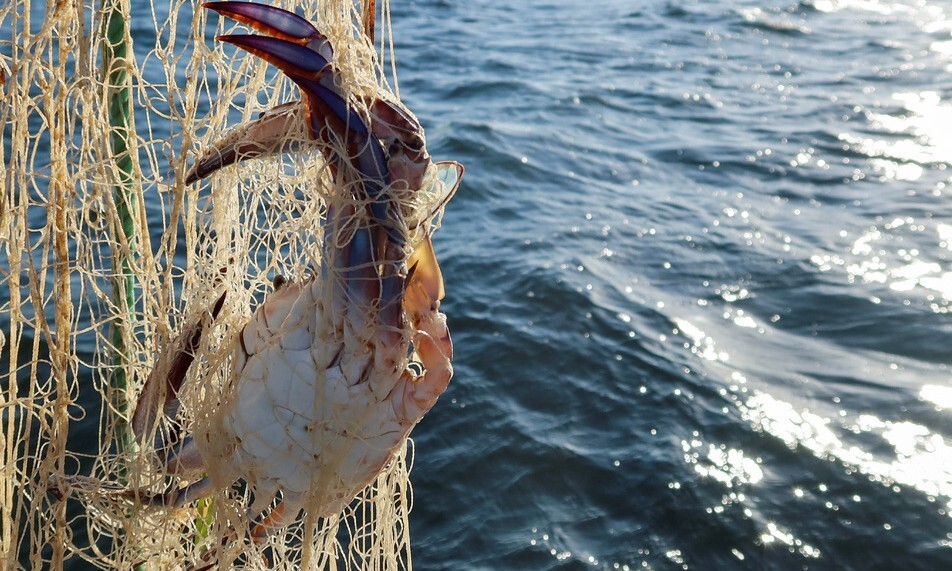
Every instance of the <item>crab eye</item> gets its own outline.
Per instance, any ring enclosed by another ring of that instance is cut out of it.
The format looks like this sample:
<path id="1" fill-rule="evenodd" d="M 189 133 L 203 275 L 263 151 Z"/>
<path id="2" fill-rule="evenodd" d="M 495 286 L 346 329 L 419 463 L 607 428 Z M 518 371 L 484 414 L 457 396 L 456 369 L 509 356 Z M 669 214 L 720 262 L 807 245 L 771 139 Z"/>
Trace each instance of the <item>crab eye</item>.
<path id="1" fill-rule="evenodd" d="M 425 367 L 421 363 L 414 361 L 410 361 L 407 366 L 408 370 L 410 370 L 414 377 L 419 377 L 424 375 L 426 371 Z"/>

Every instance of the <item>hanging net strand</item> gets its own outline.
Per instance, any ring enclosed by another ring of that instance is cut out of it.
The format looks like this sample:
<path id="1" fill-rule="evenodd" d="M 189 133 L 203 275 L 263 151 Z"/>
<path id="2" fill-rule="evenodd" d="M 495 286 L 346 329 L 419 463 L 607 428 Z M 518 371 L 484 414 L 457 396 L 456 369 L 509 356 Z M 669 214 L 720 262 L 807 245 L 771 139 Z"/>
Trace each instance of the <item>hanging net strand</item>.
<path id="1" fill-rule="evenodd" d="M 444 286 L 431 239 L 462 174 L 462 166 L 431 161 L 418 119 L 399 101 L 387 0 L 283 0 L 272 5 L 186 0 L 102 0 L 58 3 L 10 0 L 0 8 L 0 266 L 0 569 L 411 569 L 408 515 L 412 506 L 410 431 L 444 391 L 452 375 L 452 346 L 440 304 Z"/>

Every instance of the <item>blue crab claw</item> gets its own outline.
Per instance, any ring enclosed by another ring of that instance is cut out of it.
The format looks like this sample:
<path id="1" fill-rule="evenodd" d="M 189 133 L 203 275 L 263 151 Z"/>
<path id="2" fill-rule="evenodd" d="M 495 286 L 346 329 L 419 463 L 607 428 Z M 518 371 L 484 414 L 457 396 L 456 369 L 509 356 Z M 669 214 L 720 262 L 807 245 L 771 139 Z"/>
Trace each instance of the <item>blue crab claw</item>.
<path id="1" fill-rule="evenodd" d="M 311 23 L 292 12 L 276 7 L 256 3 L 234 1 L 236 2 L 208 2 L 201 4 L 206 8 L 210 9 L 222 15 L 233 19 L 269 36 L 296 43 L 307 48 L 323 57 L 327 62 L 333 58 L 333 49 L 326 37 L 317 30 Z"/>
<path id="2" fill-rule="evenodd" d="M 370 200 L 377 199 L 389 176 L 386 157 L 380 144 L 359 114 L 350 106 L 335 84 L 333 69 L 325 58 L 305 47 L 279 38 L 250 35 L 228 35 L 217 38 L 235 45 L 267 61 L 280 69 L 301 88 L 306 97 L 312 137 L 329 144 L 341 138 L 346 142 L 347 152 L 364 184 L 364 191 Z M 385 219 L 385 212 L 375 212 L 376 217 L 381 221 Z"/>
<path id="3" fill-rule="evenodd" d="M 390 222 L 398 216 L 385 192 L 389 177 L 387 160 L 379 141 L 360 115 L 350 106 L 335 84 L 333 68 L 325 58 L 302 45 L 279 38 L 253 35 L 230 35 L 217 38 L 237 46 L 275 65 L 299 86 L 304 94 L 311 138 L 324 143 L 325 155 L 339 169 L 356 176 L 370 215 L 370 224 L 357 229 L 348 245 L 340 251 L 335 265 L 344 277 L 345 294 L 341 299 L 349 299 L 352 306 L 375 306 L 380 308 L 380 323 L 397 329 L 400 317 L 400 299 L 403 289 L 403 279 L 391 263 L 381 276 L 376 269 L 380 263 L 397 260 L 405 242 L 405 235 Z M 334 220 L 332 212 L 327 219 Z"/>
<path id="4" fill-rule="evenodd" d="M 335 82 L 335 70 L 330 62 L 333 52 L 326 38 L 308 21 L 288 11 L 259 4 L 244 2 L 212 2 L 204 5 L 223 15 L 237 20 L 268 35 L 228 35 L 217 37 L 222 41 L 231 43 L 273 64 L 299 85 L 304 95 L 304 105 L 297 103 L 281 106 L 263 114 L 259 120 L 239 127 L 227 135 L 212 149 L 196 162 L 185 178 L 187 184 L 204 177 L 222 167 L 249 158 L 293 151 L 303 146 L 323 144 L 326 156 L 337 169 L 351 167 L 355 169 L 372 217 L 386 227 L 389 213 L 386 201 L 379 200 L 390 178 L 386 155 L 378 139 L 361 116 L 350 106 Z M 401 238 L 397 231 L 388 230 L 391 239 L 400 244 Z M 308 134 L 301 133 L 303 124 L 307 126 Z M 337 153 L 327 152 L 332 148 L 339 148 Z"/>
<path id="5" fill-rule="evenodd" d="M 279 106 L 262 114 L 258 120 L 244 124 L 230 131 L 196 162 L 185 176 L 185 183 L 190 184 L 209 175 L 223 167 L 248 159 L 296 151 L 302 147 L 317 143 L 304 126 L 309 123 L 307 106 L 298 101 Z M 309 51 L 307 61 L 314 57 L 323 68 L 333 57 L 333 49 L 326 37 L 309 22 L 293 13 L 279 8 L 250 2 L 207 2 L 202 6 L 245 24 L 256 30 L 278 39 L 296 44 Z"/>

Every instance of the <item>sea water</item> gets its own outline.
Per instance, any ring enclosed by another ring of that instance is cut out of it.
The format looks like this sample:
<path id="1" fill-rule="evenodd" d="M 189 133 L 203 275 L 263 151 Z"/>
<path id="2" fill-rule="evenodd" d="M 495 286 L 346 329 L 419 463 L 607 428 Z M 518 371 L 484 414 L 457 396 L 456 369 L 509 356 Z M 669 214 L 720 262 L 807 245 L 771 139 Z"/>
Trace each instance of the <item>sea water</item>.
<path id="1" fill-rule="evenodd" d="M 859 569 L 952 569 L 952 315 L 952 20 L 952 3 L 931 0 L 695 1 L 554 0 L 521 2 L 429 0 L 393 3 L 401 93 L 427 126 L 431 153 L 466 164 L 465 183 L 447 211 L 436 245 L 446 278 L 446 309 L 456 345 L 455 377 L 449 390 L 415 432 L 413 562 L 419 569 Z"/>

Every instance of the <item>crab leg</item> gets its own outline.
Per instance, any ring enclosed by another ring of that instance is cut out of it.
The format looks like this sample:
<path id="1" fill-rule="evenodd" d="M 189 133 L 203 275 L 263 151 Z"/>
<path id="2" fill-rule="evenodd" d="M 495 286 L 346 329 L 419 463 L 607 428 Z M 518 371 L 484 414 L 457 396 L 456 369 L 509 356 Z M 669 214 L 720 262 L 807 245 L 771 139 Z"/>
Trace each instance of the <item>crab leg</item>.
<path id="1" fill-rule="evenodd" d="M 282 500 L 264 517 L 251 529 L 251 539 L 257 543 L 260 543 L 266 540 L 273 532 L 286 526 L 293 522 L 300 508 L 299 506 L 293 506 L 289 507 L 289 501 Z"/>
<path id="2" fill-rule="evenodd" d="M 307 110 L 300 100 L 281 105 L 263 113 L 257 120 L 242 124 L 232 129 L 196 161 L 185 177 L 185 184 L 190 184 L 204 178 L 223 167 L 249 159 L 299 151 L 315 145 L 315 141 L 311 140 L 307 124 Z"/>
<path id="3" fill-rule="evenodd" d="M 402 392 L 393 398 L 395 412 L 401 417 L 407 419 L 418 418 L 432 407 L 436 400 L 446 389 L 453 374 L 452 364 L 453 346 L 444 315 L 438 311 L 444 290 L 442 274 L 428 233 L 424 232 L 422 240 L 414 245 L 414 250 L 408 262 L 410 269 L 404 300 L 404 307 L 415 331 L 413 339 L 414 353 L 411 357 L 422 365 L 423 373 L 412 377 L 405 376 L 394 390 Z M 455 192 L 463 173 L 462 165 L 447 162 L 438 164 L 438 172 L 444 198 L 421 223 L 425 225 L 434 214 Z"/>
<path id="4" fill-rule="evenodd" d="M 141 444 L 143 437 L 154 429 L 160 407 L 166 416 L 174 416 L 179 406 L 178 393 L 198 350 L 206 322 L 214 322 L 222 308 L 228 292 L 224 292 L 200 319 L 184 329 L 172 346 L 177 349 L 172 353 L 162 355 L 153 368 L 140 395 L 132 421 L 132 426 L 136 441 Z"/>
<path id="5" fill-rule="evenodd" d="M 405 418 L 416 418 L 431 408 L 437 399 L 446 389 L 453 374 L 452 364 L 453 347 L 446 321 L 446 316 L 438 311 L 442 294 L 443 282 L 430 239 L 427 235 L 423 244 L 419 245 L 413 254 L 418 261 L 405 300 L 405 307 L 416 332 L 413 339 L 414 357 L 420 361 L 425 368 L 424 379 L 413 384 L 412 398 L 403 400 Z"/>
<path id="6" fill-rule="evenodd" d="M 197 500 L 211 496 L 214 491 L 214 485 L 210 478 L 205 477 L 195 482 L 163 494 L 154 494 L 138 489 L 122 491 L 119 495 L 129 500 L 137 501 L 150 506 L 180 508 Z"/>

